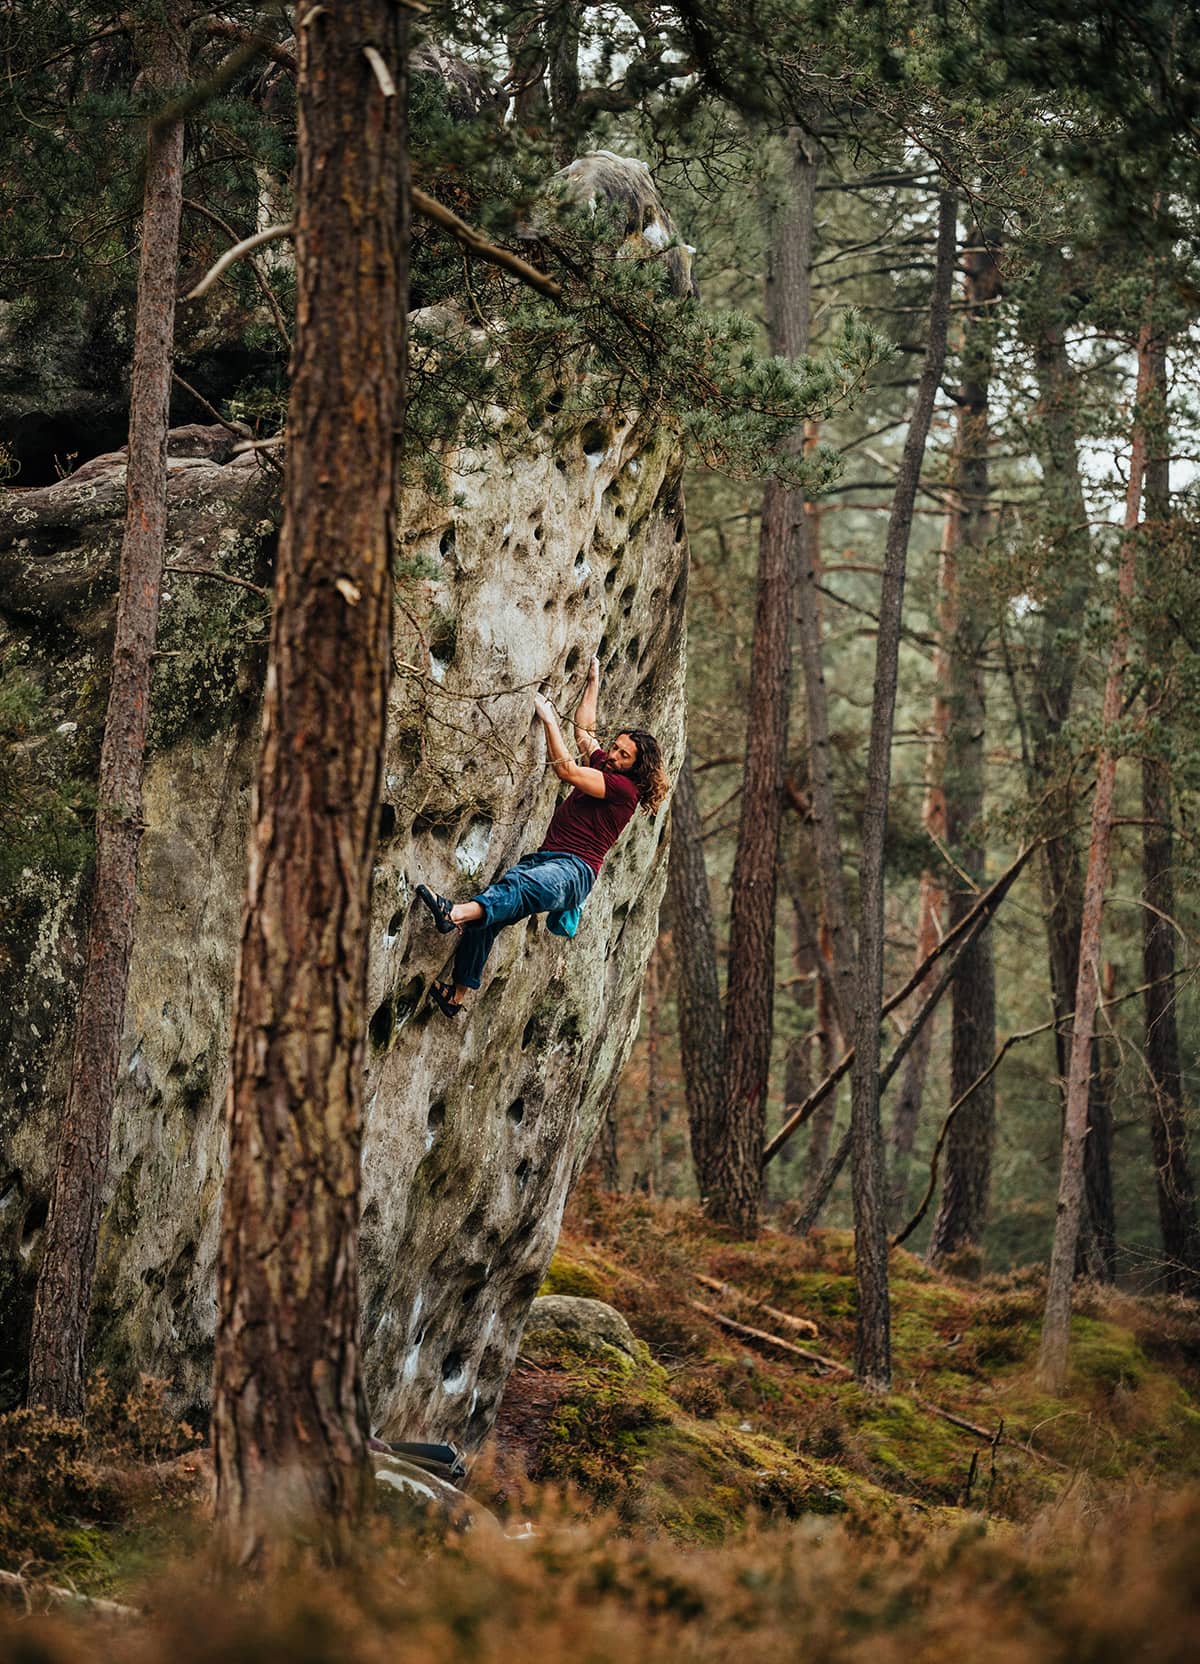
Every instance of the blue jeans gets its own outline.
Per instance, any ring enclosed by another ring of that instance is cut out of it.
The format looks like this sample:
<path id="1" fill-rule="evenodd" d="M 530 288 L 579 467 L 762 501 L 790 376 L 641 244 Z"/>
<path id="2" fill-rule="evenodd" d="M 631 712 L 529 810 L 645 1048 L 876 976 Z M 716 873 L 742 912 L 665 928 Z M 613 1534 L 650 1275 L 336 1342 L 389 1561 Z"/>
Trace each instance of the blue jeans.
<path id="1" fill-rule="evenodd" d="M 478 990 L 482 971 L 499 929 L 538 913 L 549 913 L 548 926 L 553 930 L 561 915 L 582 907 L 596 876 L 582 857 L 551 851 L 540 851 L 525 856 L 474 899 L 484 908 L 484 918 L 463 928 L 454 963 L 454 978 L 456 985 Z"/>

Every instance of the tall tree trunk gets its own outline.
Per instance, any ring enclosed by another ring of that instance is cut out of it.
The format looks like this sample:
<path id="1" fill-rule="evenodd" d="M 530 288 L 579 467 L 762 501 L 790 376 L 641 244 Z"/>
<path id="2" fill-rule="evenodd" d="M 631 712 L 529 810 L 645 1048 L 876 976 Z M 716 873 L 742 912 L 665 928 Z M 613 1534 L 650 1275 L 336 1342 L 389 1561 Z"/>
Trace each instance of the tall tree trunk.
<path id="1" fill-rule="evenodd" d="M 1038 389 L 1037 453 L 1043 476 L 1043 502 L 1049 517 L 1047 532 L 1053 578 L 1044 602 L 1029 724 L 1033 743 L 1030 787 L 1043 800 L 1051 836 L 1043 849 L 1042 894 L 1056 1024 L 1055 1039 L 1058 1067 L 1065 1102 L 1083 906 L 1083 872 L 1072 825 L 1075 807 L 1070 758 L 1063 752 L 1062 735 L 1070 715 L 1081 643 L 1081 625 L 1093 583 L 1094 561 L 1080 471 L 1074 417 L 1075 379 L 1067 353 L 1062 318 L 1062 294 L 1067 282 L 1058 252 L 1045 255 L 1025 328 L 1032 346 Z M 1094 1276 L 1111 1276 L 1114 1229 L 1108 1157 L 1111 1123 L 1107 1078 L 1093 1058 L 1085 1152 L 1087 1228 L 1081 1235 L 1081 1256 Z"/>
<path id="2" fill-rule="evenodd" d="M 950 718 L 948 641 L 953 626 L 957 547 L 961 519 L 955 503 L 946 514 L 939 563 L 939 631 L 941 639 L 934 658 L 934 689 L 925 764 L 925 790 L 922 809 L 922 823 L 936 849 L 943 846 L 946 838 L 946 803 L 943 783 L 945 747 Z M 906 1062 L 892 1122 L 888 1207 L 889 1223 L 895 1229 L 907 1216 L 909 1174 L 933 1039 L 934 1018 L 923 1025 Z M 916 963 L 919 967 L 941 939 L 945 899 L 944 885 L 931 866 L 923 871 L 919 887 Z M 931 983 L 929 976 L 914 990 L 914 1009 L 919 1007 Z"/>
<path id="3" fill-rule="evenodd" d="M 821 1079 L 827 1078 L 843 1048 L 843 1034 L 834 1010 L 832 994 L 832 945 L 828 926 L 822 913 L 818 926 L 818 950 L 829 969 L 829 974 L 819 974 L 816 980 L 815 994 L 817 1031 Z M 805 1193 L 811 1191 L 825 1165 L 837 1112 L 837 1093 L 831 1093 L 813 1115 L 805 1159 Z"/>
<path id="4" fill-rule="evenodd" d="M 289 410 L 287 476 L 233 1027 L 213 1415 L 217 1526 L 227 1555 L 242 1563 L 262 1556 L 271 1534 L 300 1520 L 336 1553 L 365 1492 L 367 1412 L 360 1367 L 357 1245 L 368 905 L 390 669 L 394 464 L 402 411 L 408 205 L 404 127 L 407 23 L 391 0 L 347 0 L 334 9 L 312 8 L 298 23 L 297 334 Z"/>
<path id="5" fill-rule="evenodd" d="M 707 1209 L 712 1217 L 750 1235 L 757 1230 L 773 1020 L 776 879 L 787 763 L 792 608 L 794 604 L 797 535 L 803 516 L 803 493 L 769 480 L 763 498 L 742 806 L 731 888 L 729 963 L 726 1000 L 724 1106 Z M 787 170 L 784 200 L 773 228 L 767 280 L 767 310 L 771 346 L 774 353 L 794 359 L 807 353 L 816 166 L 803 130 L 793 127 L 786 134 Z"/>
<path id="6" fill-rule="evenodd" d="M 555 161 L 560 168 L 568 165 L 575 156 L 578 136 L 577 110 L 580 91 L 579 60 L 582 0 L 560 0 L 546 24 L 549 51 L 548 74 L 550 107 L 553 120 Z"/>
<path id="7" fill-rule="evenodd" d="M 63 1415 L 80 1416 L 84 1407 L 84 1349 L 92 1289 L 133 937 L 138 852 L 142 833 L 142 789 L 154 643 L 157 633 L 167 515 L 167 441 L 182 192 L 184 124 L 176 119 L 151 122 L 148 141 L 135 324 L 127 473 L 127 512 L 122 546 L 111 682 L 101 754 L 97 806 L 94 892 L 68 1086 L 35 1301 L 30 1353 L 29 1402 Z M 161 99 L 186 79 L 187 57 L 180 5 L 172 0 L 157 23 L 138 38 L 137 49 L 148 91 Z"/>
<path id="8" fill-rule="evenodd" d="M 992 612 L 985 595 L 984 570 L 991 519 L 988 503 L 989 389 L 992 371 L 994 329 L 991 303 L 1000 292 L 1000 274 L 982 228 L 978 228 L 965 255 L 963 377 L 958 403 L 953 492 L 960 524 L 953 540 L 959 551 L 947 597 L 954 612 L 948 641 L 950 714 L 945 757 L 946 838 L 959 870 L 950 887 L 949 922 L 951 929 L 969 912 L 982 888 L 986 854 L 979 832 L 984 806 L 985 770 L 985 695 L 982 654 Z M 994 1077 L 989 1077 L 972 1095 L 952 1124 L 946 1145 L 944 1185 L 928 1254 L 935 1264 L 968 1248 L 977 1251 L 985 1226 L 995 1117 Z M 963 955 L 952 989 L 950 1100 L 956 1103 L 987 1068 L 995 1051 L 995 993 L 992 933 L 986 930 Z"/>
<path id="9" fill-rule="evenodd" d="M 1072 1293 L 1084 1182 L 1084 1143 L 1087 1135 L 1089 1082 L 1094 1070 L 1094 1025 L 1097 1007 L 1102 911 L 1107 881 L 1116 765 L 1112 731 L 1119 718 L 1129 635 L 1129 612 L 1134 592 L 1137 535 L 1146 452 L 1145 405 L 1150 392 L 1153 343 L 1148 323 L 1139 336 L 1137 385 L 1113 638 L 1103 699 L 1103 734 L 1098 755 L 1084 900 L 1055 1227 L 1038 1364 L 1038 1380 L 1047 1391 L 1061 1392 L 1066 1376 Z"/>
<path id="10" fill-rule="evenodd" d="M 943 373 L 956 244 L 956 200 L 951 192 L 939 196 L 937 250 L 926 352 L 897 477 L 886 537 L 877 638 L 875 678 L 862 824 L 857 971 L 854 1006 L 854 1060 L 851 1070 L 851 1121 L 857 1301 L 855 1376 L 867 1391 L 886 1391 L 891 1379 L 887 1216 L 879 1083 L 884 927 L 883 857 L 906 559 L 916 494 L 937 390 Z"/>
<path id="11" fill-rule="evenodd" d="M 1164 1264 L 1160 1287 L 1194 1296 L 1200 1295 L 1200 1232 L 1193 1179 L 1188 1155 L 1176 1008 L 1172 797 L 1170 769 L 1151 742 L 1142 763 L 1143 869 L 1143 963 L 1147 1105 Z M 1163 564 L 1170 504 L 1165 343 L 1155 341 L 1152 349 L 1147 421 L 1149 429 L 1145 490 L 1152 570 L 1143 584 L 1152 602 L 1147 614 L 1156 622 L 1163 614 L 1153 603 L 1155 579 Z M 1161 624 L 1151 623 L 1146 658 L 1152 667 L 1166 664 L 1166 642 Z"/>
<path id="12" fill-rule="evenodd" d="M 692 1157 L 701 1200 L 710 1195 L 714 1182 L 713 1162 L 723 1098 L 724 1059 L 723 1018 L 717 968 L 715 934 L 690 748 L 679 770 L 672 795 L 670 851 L 665 910 L 674 946 L 679 1042 Z"/>
<path id="13" fill-rule="evenodd" d="M 649 1187 L 651 1195 L 661 1195 L 663 1176 L 662 1124 L 663 1112 L 659 1076 L 659 1059 L 658 1054 L 660 955 L 657 944 L 647 966 L 644 988 L 646 1011 L 646 1064 L 647 1074 L 646 1095 L 649 1159 Z"/>

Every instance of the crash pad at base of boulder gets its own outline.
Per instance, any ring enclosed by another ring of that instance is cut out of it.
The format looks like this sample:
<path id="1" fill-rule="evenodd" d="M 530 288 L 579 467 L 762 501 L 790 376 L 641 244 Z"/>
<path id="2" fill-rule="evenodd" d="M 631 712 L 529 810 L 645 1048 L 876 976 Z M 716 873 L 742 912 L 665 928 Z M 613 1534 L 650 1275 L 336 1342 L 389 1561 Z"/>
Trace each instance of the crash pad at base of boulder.
<path id="1" fill-rule="evenodd" d="M 549 1295 L 535 1299 L 524 1333 L 522 1351 L 534 1357 L 539 1351 L 560 1352 L 564 1349 L 584 1353 L 598 1353 L 609 1347 L 635 1360 L 639 1357 L 638 1343 L 625 1319 L 614 1307 L 598 1299 L 563 1295 Z"/>

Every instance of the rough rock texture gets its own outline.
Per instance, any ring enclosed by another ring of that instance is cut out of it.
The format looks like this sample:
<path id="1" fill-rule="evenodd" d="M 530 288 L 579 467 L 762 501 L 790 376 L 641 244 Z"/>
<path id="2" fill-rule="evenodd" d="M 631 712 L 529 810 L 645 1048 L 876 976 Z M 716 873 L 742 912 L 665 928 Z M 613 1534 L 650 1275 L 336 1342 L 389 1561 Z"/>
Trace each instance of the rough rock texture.
<path id="1" fill-rule="evenodd" d="M 548 935 L 537 920 L 502 934 L 473 1007 L 452 1026 L 423 998 L 450 950 L 410 904 L 416 881 L 466 897 L 540 840 L 557 792 L 532 715 L 532 690 L 543 684 L 569 715 L 593 652 L 602 658 L 601 730 L 640 725 L 658 733 L 672 767 L 682 750 L 685 547 L 676 458 L 662 434 L 592 421 L 580 430 L 533 433 L 455 462 L 449 503 L 412 493 L 401 506 L 395 682 L 373 903 L 362 1237 L 366 1369 L 375 1425 L 388 1436 L 452 1438 L 470 1448 L 486 1433 L 556 1238 L 562 1208 L 631 1043 L 666 870 L 662 821 L 639 816 L 608 861 L 573 944 Z M 180 619 L 154 697 L 167 718 L 148 770 L 138 918 L 97 1293 L 95 1359 L 172 1378 L 186 1404 L 207 1401 L 213 1328 L 226 1052 L 261 658 L 250 590 L 179 576 L 170 601 Z M 10 494 L 0 507 L 0 650 L 18 656 L 45 693 L 49 721 L 85 761 L 102 707 L 104 653 L 122 505 L 123 458 L 116 454 L 50 487 Z M 78 894 L 31 868 L 24 877 L 25 935 L 4 1003 L 6 1087 L 0 1100 L 0 1321 L 11 1358 L 31 1286 L 70 1041 L 69 1016 L 80 951 Z M 170 561 L 262 579 L 273 539 L 273 475 L 252 457 L 226 461 L 216 452 L 177 458 L 172 477 Z M 188 639 L 216 610 L 236 639 L 192 669 Z"/>
<path id="2" fill-rule="evenodd" d="M 553 1355 L 561 1354 L 564 1345 L 570 1350 L 586 1353 L 603 1352 L 606 1348 L 618 1351 L 633 1359 L 638 1358 L 638 1343 L 623 1315 L 606 1302 L 593 1298 L 550 1294 L 534 1301 L 524 1332 L 523 1352 L 536 1358 L 543 1347 L 548 1347 Z"/>

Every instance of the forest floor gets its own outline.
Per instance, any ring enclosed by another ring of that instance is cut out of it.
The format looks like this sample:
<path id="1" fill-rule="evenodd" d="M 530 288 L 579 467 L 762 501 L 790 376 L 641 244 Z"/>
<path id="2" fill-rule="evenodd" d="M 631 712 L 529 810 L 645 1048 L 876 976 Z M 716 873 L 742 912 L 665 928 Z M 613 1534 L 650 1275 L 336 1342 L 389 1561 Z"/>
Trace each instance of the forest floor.
<path id="1" fill-rule="evenodd" d="M 1200 1657 L 1200 1311 L 1184 1302 L 1085 1286 L 1077 1289 L 1070 1384 L 1061 1400 L 1039 1393 L 1033 1377 L 1045 1276 L 1038 1269 L 970 1283 L 940 1275 L 903 1250 L 892 1254 L 893 1393 L 866 1397 L 851 1380 L 854 1297 L 851 1240 L 841 1232 L 802 1239 L 771 1229 L 749 1244 L 709 1227 L 694 1207 L 583 1191 L 574 1198 L 544 1291 L 606 1300 L 624 1314 L 637 1338 L 636 1355 L 543 1330 L 526 1345 L 509 1382 L 492 1445 L 476 1466 L 469 1489 L 500 1521 L 461 1535 L 381 1518 L 364 1531 L 356 1565 L 334 1572 L 310 1566 L 262 1585 L 216 1586 L 207 1556 L 207 1457 L 193 1431 L 174 1422 L 161 1382 L 125 1398 L 94 1382 L 88 1432 L 21 1411 L 0 1420 L 0 1568 L 25 1577 L 0 1624 L 0 1660 L 154 1660 L 500 1660 L 534 1653 L 551 1660 L 726 1659 L 735 1647 L 749 1660 L 1089 1660 Z M 93 1606 L 38 1616 L 43 1583 L 126 1604 L 124 1615 Z"/>

